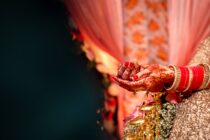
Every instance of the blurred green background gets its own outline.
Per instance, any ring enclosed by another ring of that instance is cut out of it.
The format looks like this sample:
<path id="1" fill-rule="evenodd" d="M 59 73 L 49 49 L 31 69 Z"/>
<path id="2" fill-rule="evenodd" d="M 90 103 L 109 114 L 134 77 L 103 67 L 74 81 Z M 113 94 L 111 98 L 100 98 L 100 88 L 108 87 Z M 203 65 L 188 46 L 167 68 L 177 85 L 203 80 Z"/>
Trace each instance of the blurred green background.
<path id="1" fill-rule="evenodd" d="M 100 83 L 100 75 L 94 69 L 88 70 L 87 65 L 88 62 L 84 55 L 79 54 L 79 48 L 73 44 L 69 34 L 67 14 L 62 2 L 57 0 L 6 0 L 0 2 L 0 92 L 0 140 L 82 140 L 86 139 L 91 140 L 98 140 L 102 139 L 102 133 L 96 122 L 98 118 L 96 110 L 101 107 L 102 101 L 102 86 Z"/>

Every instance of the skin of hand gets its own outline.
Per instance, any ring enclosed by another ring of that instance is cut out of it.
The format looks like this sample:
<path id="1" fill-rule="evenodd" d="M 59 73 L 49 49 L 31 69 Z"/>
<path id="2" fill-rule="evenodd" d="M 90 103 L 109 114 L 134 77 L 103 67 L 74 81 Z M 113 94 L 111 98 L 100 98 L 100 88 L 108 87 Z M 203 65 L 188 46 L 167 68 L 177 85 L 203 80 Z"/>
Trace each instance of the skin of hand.
<path id="1" fill-rule="evenodd" d="M 125 80 L 132 80 L 136 78 L 137 78 L 136 75 L 139 71 L 140 73 L 141 67 L 141 66 L 136 63 L 130 62 L 124 62 L 126 63 L 122 63 L 119 67 L 118 70 L 117 77 L 122 79 Z"/>
<path id="2" fill-rule="evenodd" d="M 140 65 L 130 62 L 126 62 L 122 64 L 121 64 L 118 70 L 118 72 L 117 76 L 113 77 L 113 79 L 117 84 L 126 89 L 130 91 L 150 91 L 154 92 L 158 91 L 162 91 L 162 88 L 163 90 L 165 84 L 169 85 L 172 84 L 172 83 L 174 79 L 174 72 L 173 68 L 170 68 L 170 67 L 157 64 L 145 65 Z"/>

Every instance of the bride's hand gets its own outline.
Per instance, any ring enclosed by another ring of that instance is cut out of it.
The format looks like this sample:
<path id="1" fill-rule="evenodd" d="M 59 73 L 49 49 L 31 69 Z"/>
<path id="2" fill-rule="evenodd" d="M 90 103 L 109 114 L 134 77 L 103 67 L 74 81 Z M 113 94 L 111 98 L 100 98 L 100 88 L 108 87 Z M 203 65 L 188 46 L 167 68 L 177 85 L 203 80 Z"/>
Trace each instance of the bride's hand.
<path id="1" fill-rule="evenodd" d="M 134 79 L 136 78 L 136 74 L 140 71 L 141 67 L 141 66 L 136 63 L 130 62 L 125 62 L 121 64 L 118 69 L 117 77 L 122 79 L 125 80 L 129 80 L 129 81 Z"/>
<path id="2" fill-rule="evenodd" d="M 130 91 L 138 91 L 140 90 L 145 91 L 143 90 L 152 91 L 161 91 L 163 88 L 165 83 L 166 84 L 172 84 L 174 77 L 174 72 L 173 68 L 168 67 L 157 64 L 152 64 L 150 65 L 145 65 L 139 66 L 138 64 L 138 70 L 135 70 L 135 68 L 131 70 L 130 70 L 125 66 L 123 65 L 119 67 L 118 71 L 118 75 L 115 77 L 113 77 L 113 79 L 117 84 L 126 89 Z"/>

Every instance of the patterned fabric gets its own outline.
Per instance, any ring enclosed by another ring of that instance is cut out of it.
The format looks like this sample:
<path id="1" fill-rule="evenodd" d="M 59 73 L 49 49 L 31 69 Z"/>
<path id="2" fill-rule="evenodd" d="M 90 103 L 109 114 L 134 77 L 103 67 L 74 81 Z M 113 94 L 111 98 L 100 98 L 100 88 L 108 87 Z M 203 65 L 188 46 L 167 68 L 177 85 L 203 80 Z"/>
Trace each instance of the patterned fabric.
<path id="1" fill-rule="evenodd" d="M 194 95 L 189 98 L 185 100 L 181 103 L 177 105 L 177 110 L 173 128 L 171 133 L 170 140 L 209 140 L 210 138 L 210 90 L 204 90 L 196 92 L 195 91 Z M 195 55 L 190 63 L 190 64 L 201 63 L 205 63 L 210 64 L 210 60 L 209 56 L 210 52 L 210 37 L 209 37 L 203 42 L 202 42 Z"/>
<path id="2" fill-rule="evenodd" d="M 168 55 L 167 53 L 168 49 L 167 32 L 167 15 L 166 0 L 123 0 L 124 24 L 124 43 L 125 45 L 124 50 L 126 59 L 131 61 L 136 60 L 140 64 L 157 63 L 162 64 L 166 64 L 168 59 Z"/>
<path id="3" fill-rule="evenodd" d="M 167 28 L 167 13 L 166 0 L 123 0 L 123 11 L 124 33 L 124 55 L 126 60 L 136 61 L 140 64 L 147 64 L 152 63 L 167 64 L 168 60 L 168 46 L 167 35 L 168 37 Z M 141 105 L 146 98 L 145 92 L 141 91 L 135 95 L 127 91 L 125 91 L 119 95 L 119 100 L 121 106 L 118 114 L 123 115 L 118 118 L 124 118 L 129 115 L 135 110 L 136 106 Z M 123 120 L 118 120 L 119 124 Z"/>
<path id="4" fill-rule="evenodd" d="M 162 128 L 163 126 L 164 133 L 161 134 L 161 137 L 155 139 L 161 140 L 165 140 L 168 139 L 169 133 L 170 135 L 169 139 L 172 140 L 207 140 L 210 138 L 210 123 L 209 125 L 210 117 L 210 91 L 209 89 L 207 90 L 203 90 L 195 92 L 192 96 L 187 99 L 185 99 L 179 104 L 177 104 L 176 112 L 176 116 L 174 120 L 175 109 L 165 110 L 164 111 L 164 104 L 161 112 L 163 119 L 164 117 L 164 122 L 160 121 Z M 210 64 L 210 59 L 208 56 L 210 53 L 210 37 L 203 42 L 201 44 L 189 65 L 192 65 L 200 63 L 205 63 Z M 125 130 L 125 139 L 129 139 L 130 137 L 134 140 L 140 140 L 138 139 L 144 140 L 142 139 L 148 140 L 148 139 L 145 134 L 145 138 L 139 138 L 145 133 L 140 133 L 142 128 L 145 128 L 143 124 L 139 124 L 140 121 L 138 121 L 138 124 L 133 125 L 132 123 L 128 122 L 130 124 L 127 124 L 124 130 Z M 165 131 L 167 126 L 169 131 Z M 148 124 L 149 123 L 146 123 L 146 129 Z M 171 127 L 172 129 L 171 134 L 170 131 Z M 172 125 L 173 121 L 174 123 L 172 128 Z M 165 109 L 166 109 L 170 106 L 168 106 Z M 172 112 L 170 113 L 170 111 L 174 111 Z M 172 117 L 170 114 L 172 113 Z M 141 117 L 141 121 L 142 123 L 142 119 Z M 151 140 L 153 139 L 155 138 L 151 138 Z"/>
<path id="5" fill-rule="evenodd" d="M 69 8 L 69 10 L 73 9 L 72 14 L 78 26 L 83 33 L 84 37 L 88 35 L 93 39 L 89 42 L 92 47 L 86 48 L 84 50 L 89 53 L 88 58 L 95 60 L 97 70 L 105 74 L 115 74 L 118 62 L 111 55 L 121 60 L 123 56 L 124 58 L 131 61 L 136 61 L 140 64 L 148 64 L 152 63 L 167 64 L 168 60 L 168 54 L 169 50 L 168 46 L 167 11 L 167 0 L 124 0 L 120 1 L 116 0 L 111 2 L 105 0 L 100 3 L 96 0 L 92 2 L 87 1 L 84 5 L 84 1 L 79 1 L 75 0 L 70 1 L 66 0 L 67 8 L 72 6 L 71 2 L 73 2 L 73 8 Z M 109 94 L 113 94 L 116 90 L 115 95 L 118 100 L 118 126 L 122 131 L 124 117 L 131 113 L 137 105 L 140 105 L 144 99 L 144 94 L 140 93 L 135 95 L 119 88 L 115 86 L 114 90 Z M 200 60 L 207 58 L 201 55 L 198 56 Z M 125 46 L 123 46 L 122 35 L 124 35 L 124 42 Z M 175 136 L 181 132 L 174 131 Z M 122 10 L 123 12 L 123 28 L 122 26 Z M 170 26 L 169 29 L 176 29 L 172 26 Z M 86 37 L 86 41 L 91 38 Z M 84 17 L 89 18 L 85 21 Z M 121 33 L 124 28 L 124 34 Z M 174 15 L 169 17 L 174 18 Z M 109 53 L 104 53 L 104 50 Z M 203 18 L 198 14 L 197 16 Z M 98 10 L 100 12 L 94 12 Z M 98 26 L 92 26 L 94 25 L 100 25 Z M 94 45 L 90 43 L 96 43 Z M 207 50 L 208 54 L 206 56 L 209 54 L 208 49 Z M 121 9 L 122 5 L 123 9 Z M 88 20 L 93 19 L 95 20 Z M 204 20 L 197 20 L 200 21 Z"/>

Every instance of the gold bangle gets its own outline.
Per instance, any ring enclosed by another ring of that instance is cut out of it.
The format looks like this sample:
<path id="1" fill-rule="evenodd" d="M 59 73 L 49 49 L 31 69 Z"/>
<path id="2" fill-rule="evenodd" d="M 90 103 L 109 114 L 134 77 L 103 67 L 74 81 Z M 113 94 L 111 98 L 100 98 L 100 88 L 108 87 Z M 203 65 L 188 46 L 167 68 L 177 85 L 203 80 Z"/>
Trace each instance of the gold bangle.
<path id="1" fill-rule="evenodd" d="M 208 88 L 208 87 L 210 83 L 210 78 L 209 76 L 208 81 L 205 86 L 204 89 Z"/>
<path id="2" fill-rule="evenodd" d="M 207 74 L 208 79 L 204 87 L 204 89 L 207 88 L 210 82 L 210 66 L 209 65 L 205 63 L 206 64 L 204 64 L 207 70 L 208 71 L 205 71 L 206 76 Z"/>
<path id="3" fill-rule="evenodd" d="M 209 82 L 208 83 L 209 79 L 209 74 L 208 74 L 210 70 L 209 65 L 207 64 L 198 64 L 204 67 L 204 78 L 201 86 L 200 86 L 199 90 L 204 89 L 207 87 Z"/>
<path id="4" fill-rule="evenodd" d="M 184 92 L 188 91 L 191 85 L 193 78 L 193 74 L 192 70 L 188 67 L 189 73 L 189 80 L 188 84 L 186 88 L 183 92 Z"/>
<path id="5" fill-rule="evenodd" d="M 173 90 L 175 90 L 175 92 L 178 88 L 181 80 L 181 70 L 177 67 L 176 66 L 177 70 L 177 78 L 175 86 Z"/>
<path id="6" fill-rule="evenodd" d="M 178 88 L 181 78 L 181 72 L 179 68 L 173 65 L 169 65 L 170 68 L 170 66 L 173 67 L 174 71 L 174 80 L 172 84 L 169 88 L 166 88 L 166 90 L 176 90 Z"/>

